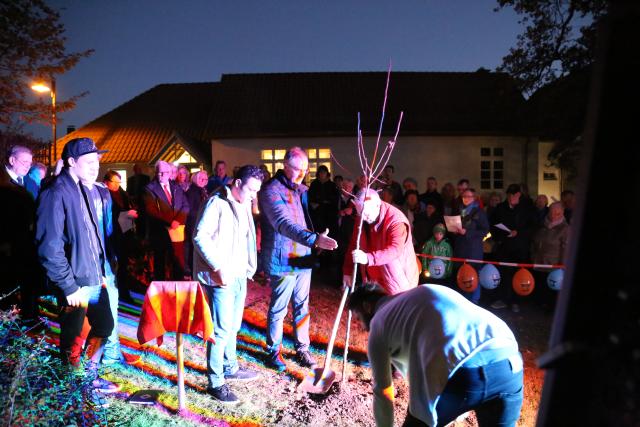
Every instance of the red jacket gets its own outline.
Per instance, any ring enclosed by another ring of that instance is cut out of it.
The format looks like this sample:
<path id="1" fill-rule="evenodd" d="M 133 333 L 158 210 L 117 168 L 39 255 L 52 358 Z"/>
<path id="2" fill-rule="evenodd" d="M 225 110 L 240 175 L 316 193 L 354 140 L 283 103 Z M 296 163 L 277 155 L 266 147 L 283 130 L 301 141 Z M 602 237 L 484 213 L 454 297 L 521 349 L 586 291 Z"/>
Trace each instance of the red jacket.
<path id="1" fill-rule="evenodd" d="M 410 225 L 405 215 L 398 209 L 382 201 L 379 218 L 375 224 L 363 223 L 363 227 L 360 242 L 360 249 L 367 253 L 368 264 L 360 266 L 365 281 L 378 283 L 391 295 L 401 293 L 417 286 L 419 277 L 419 270 L 410 232 Z M 355 248 L 355 243 L 357 235 L 357 225 L 354 230 L 344 263 L 343 270 L 345 275 L 353 276 L 353 263 L 350 254 Z M 355 224 L 359 224 L 359 217 Z"/>

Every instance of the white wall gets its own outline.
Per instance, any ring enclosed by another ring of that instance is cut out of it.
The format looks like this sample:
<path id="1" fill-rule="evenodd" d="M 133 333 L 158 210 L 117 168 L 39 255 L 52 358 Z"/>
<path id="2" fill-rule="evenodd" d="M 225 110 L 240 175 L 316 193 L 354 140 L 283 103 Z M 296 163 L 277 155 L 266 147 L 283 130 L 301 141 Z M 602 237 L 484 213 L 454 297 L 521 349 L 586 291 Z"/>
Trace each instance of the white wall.
<path id="1" fill-rule="evenodd" d="M 538 194 L 545 194 L 549 199 L 551 204 L 552 197 L 560 201 L 561 185 L 561 172 L 559 168 L 549 165 L 548 156 L 549 153 L 553 147 L 554 143 L 547 141 L 538 143 L 538 162 L 540 166 L 538 170 L 538 179 L 539 183 L 538 188 Z M 551 174 L 555 174 L 556 180 L 543 179 L 546 173 L 548 178 Z"/>
<path id="2" fill-rule="evenodd" d="M 480 147 L 502 147 L 504 151 L 504 189 L 511 183 L 525 182 L 525 160 L 526 138 L 490 136 L 474 137 L 457 137 L 453 136 L 431 137 L 404 137 L 400 136 L 390 161 L 396 167 L 395 180 L 401 182 L 405 177 L 412 176 L 418 181 L 420 193 L 426 189 L 426 180 L 428 176 L 436 176 L 440 188 L 447 181 L 455 184 L 461 178 L 469 178 L 471 185 L 480 191 Z M 343 137 L 312 138 L 226 139 L 212 141 L 212 164 L 221 159 L 226 160 L 228 169 L 248 163 L 260 164 L 260 149 L 285 149 L 295 145 L 305 148 L 331 148 L 333 154 L 346 170 L 341 169 L 334 161 L 333 171 L 337 174 L 354 178 L 361 174 L 357 154 L 356 139 Z M 365 138 L 365 146 L 371 160 L 376 138 Z M 534 158 L 528 167 L 537 169 L 538 158 Z M 534 182 L 530 187 L 531 194 L 538 194 Z"/>

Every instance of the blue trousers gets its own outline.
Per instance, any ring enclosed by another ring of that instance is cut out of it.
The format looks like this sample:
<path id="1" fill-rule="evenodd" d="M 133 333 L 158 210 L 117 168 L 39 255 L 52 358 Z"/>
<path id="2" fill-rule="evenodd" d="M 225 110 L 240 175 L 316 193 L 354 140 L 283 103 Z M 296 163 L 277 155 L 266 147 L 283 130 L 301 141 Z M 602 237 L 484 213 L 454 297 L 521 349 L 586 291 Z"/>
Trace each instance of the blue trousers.
<path id="1" fill-rule="evenodd" d="M 224 375 L 235 374 L 239 368 L 236 352 L 236 344 L 237 334 L 241 327 L 245 300 L 247 289 L 247 277 L 235 279 L 225 287 L 203 286 L 208 295 L 214 328 L 215 343 L 207 342 L 207 373 L 209 387 L 214 388 L 224 384 Z"/>
<path id="2" fill-rule="evenodd" d="M 309 333 L 309 326 L 310 318 L 308 305 L 311 277 L 311 270 L 304 270 L 298 272 L 285 274 L 280 276 L 270 276 L 271 298 L 268 314 L 268 321 L 266 342 L 268 352 L 272 355 L 279 353 L 283 335 L 283 325 L 287 312 L 288 304 L 292 299 L 295 341 L 295 347 L 297 352 L 308 350 L 310 342 Z"/>
<path id="3" fill-rule="evenodd" d="M 475 368 L 460 367 L 449 380 L 436 406 L 438 426 L 446 425 L 460 415 L 471 410 L 475 410 L 479 426 L 495 426 L 514 427 L 519 418 L 523 399 L 523 371 L 521 363 L 512 365 L 511 358 Z M 403 427 L 426 426 L 423 422 L 408 413 L 404 423 Z"/>

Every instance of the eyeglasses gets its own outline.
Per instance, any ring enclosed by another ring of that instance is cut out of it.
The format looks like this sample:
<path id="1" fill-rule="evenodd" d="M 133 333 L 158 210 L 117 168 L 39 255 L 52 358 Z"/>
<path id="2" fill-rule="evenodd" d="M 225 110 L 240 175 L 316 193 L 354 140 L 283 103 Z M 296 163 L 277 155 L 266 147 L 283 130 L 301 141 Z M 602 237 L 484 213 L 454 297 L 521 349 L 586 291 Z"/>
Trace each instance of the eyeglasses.
<path id="1" fill-rule="evenodd" d="M 161 176 L 164 175 L 169 175 L 172 173 L 169 171 L 165 172 L 157 172 L 157 175 Z"/>
<path id="2" fill-rule="evenodd" d="M 15 161 L 21 164 L 22 166 L 29 167 L 33 164 L 32 160 L 21 160 L 17 158 L 14 157 Z"/>
<path id="3" fill-rule="evenodd" d="M 121 183 L 121 181 L 111 180 L 110 181 L 110 182 L 116 184 L 120 185 Z"/>

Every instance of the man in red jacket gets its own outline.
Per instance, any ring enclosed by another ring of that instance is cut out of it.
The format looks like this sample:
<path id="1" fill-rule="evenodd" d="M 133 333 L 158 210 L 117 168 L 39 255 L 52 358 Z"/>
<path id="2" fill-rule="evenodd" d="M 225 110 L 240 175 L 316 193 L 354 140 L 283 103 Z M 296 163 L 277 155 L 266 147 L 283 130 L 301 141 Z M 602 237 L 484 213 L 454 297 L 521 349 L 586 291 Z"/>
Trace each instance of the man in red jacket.
<path id="1" fill-rule="evenodd" d="M 363 219 L 363 226 L 360 241 L 360 248 L 356 250 L 357 226 L 355 227 L 347 253 L 351 253 L 351 257 L 345 257 L 343 272 L 343 284 L 350 287 L 355 262 L 362 265 L 361 270 L 364 282 L 377 283 L 389 294 L 394 295 L 416 287 L 418 283 L 419 273 L 408 220 L 400 210 L 381 200 L 377 192 L 372 189 L 362 189 L 356 196 L 355 203 L 358 213 Z"/>

